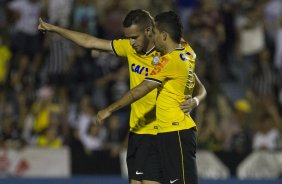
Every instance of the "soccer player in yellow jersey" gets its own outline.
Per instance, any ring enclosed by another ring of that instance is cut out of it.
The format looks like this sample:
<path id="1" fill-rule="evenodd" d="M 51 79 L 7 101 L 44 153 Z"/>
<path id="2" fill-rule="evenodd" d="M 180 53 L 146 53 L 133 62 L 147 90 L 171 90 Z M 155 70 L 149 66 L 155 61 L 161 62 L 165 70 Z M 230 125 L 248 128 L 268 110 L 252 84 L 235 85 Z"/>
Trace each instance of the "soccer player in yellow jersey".
<path id="1" fill-rule="evenodd" d="M 96 49 L 102 51 L 114 53 L 118 56 L 127 57 L 128 61 L 130 77 L 130 88 L 134 88 L 144 80 L 153 70 L 157 63 L 158 53 L 155 49 L 153 39 L 153 21 L 149 13 L 139 9 L 130 11 L 126 16 L 123 23 L 125 39 L 112 40 L 106 40 L 91 36 L 86 34 L 73 31 L 49 24 L 40 19 L 38 29 L 42 31 L 48 31 L 57 33 L 81 46 L 91 49 Z M 131 105 L 130 124 L 130 130 L 128 142 L 127 162 L 130 184 L 137 184 L 144 183 L 149 184 L 158 183 L 159 179 L 159 173 L 153 169 L 158 167 L 156 156 L 153 152 L 154 148 L 155 139 L 157 132 L 157 125 L 155 117 L 155 110 L 157 90 L 153 90 L 142 99 L 136 102 Z M 183 112 L 188 113 L 203 99 L 205 93 L 205 89 L 199 80 L 197 80 L 196 87 L 196 98 L 187 97 L 186 101 L 181 104 Z"/>
<path id="2" fill-rule="evenodd" d="M 196 55 L 189 45 L 181 42 L 182 26 L 178 17 L 173 11 L 158 14 L 155 18 L 154 39 L 156 50 L 161 53 L 161 57 L 155 61 L 157 63 L 152 71 L 141 84 L 132 89 L 119 100 L 103 110 L 98 112 L 97 121 L 99 124 L 104 119 L 111 115 L 111 113 L 125 106 L 138 100 L 153 90 L 158 89 L 158 93 L 156 105 L 156 115 L 158 128 L 157 140 L 157 144 L 162 176 L 161 182 L 167 184 L 197 184 L 198 180 L 196 162 L 196 125 L 192 118 L 184 113 L 179 106 L 184 101 L 187 94 L 192 95 L 195 84 L 195 77 L 194 72 Z"/>

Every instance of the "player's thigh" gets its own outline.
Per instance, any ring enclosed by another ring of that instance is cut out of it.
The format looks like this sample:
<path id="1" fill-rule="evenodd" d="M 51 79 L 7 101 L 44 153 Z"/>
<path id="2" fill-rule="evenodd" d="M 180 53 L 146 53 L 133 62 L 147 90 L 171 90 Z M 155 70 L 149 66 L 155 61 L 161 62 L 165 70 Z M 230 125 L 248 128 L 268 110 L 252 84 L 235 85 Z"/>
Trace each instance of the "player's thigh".
<path id="1" fill-rule="evenodd" d="M 151 140 L 153 136 L 154 135 L 142 134 L 144 135 L 131 133 L 129 135 L 128 149 L 127 152 L 127 163 L 129 179 L 131 180 L 142 181 L 144 176 L 144 170 L 147 160 L 151 146 Z"/>
<path id="2" fill-rule="evenodd" d="M 142 182 L 134 180 L 132 180 L 131 179 L 130 184 L 162 184 L 160 183 L 155 181 L 151 181 L 143 180 Z"/>
<path id="3" fill-rule="evenodd" d="M 142 184 L 142 182 L 140 181 L 135 180 L 131 179 L 130 182 L 130 184 Z"/>
<path id="4" fill-rule="evenodd" d="M 143 180 L 142 183 L 143 184 L 162 184 L 160 182 L 154 181 Z"/>
<path id="5" fill-rule="evenodd" d="M 148 184 L 153 183 L 151 184 L 158 183 L 162 183 L 162 177 L 160 159 L 157 141 L 157 137 L 155 135 L 151 140 L 151 147 L 150 145 L 149 151 L 145 164 L 144 170 L 144 174 L 143 178 L 142 183 L 146 183 Z"/>
<path id="6" fill-rule="evenodd" d="M 196 132 L 195 128 L 191 128 L 193 129 L 183 130 L 179 132 L 180 142 L 182 150 L 183 159 L 182 170 L 184 171 L 183 176 L 186 182 L 184 183 L 189 184 L 197 184 L 198 182 L 198 177 L 196 161 L 197 140 L 196 136 Z"/>
<path id="7" fill-rule="evenodd" d="M 197 180 L 196 155 L 196 137 L 194 128 L 193 129 L 185 130 L 158 134 L 158 145 L 160 154 L 162 170 L 163 178 L 163 183 L 174 184 L 197 184 Z"/>

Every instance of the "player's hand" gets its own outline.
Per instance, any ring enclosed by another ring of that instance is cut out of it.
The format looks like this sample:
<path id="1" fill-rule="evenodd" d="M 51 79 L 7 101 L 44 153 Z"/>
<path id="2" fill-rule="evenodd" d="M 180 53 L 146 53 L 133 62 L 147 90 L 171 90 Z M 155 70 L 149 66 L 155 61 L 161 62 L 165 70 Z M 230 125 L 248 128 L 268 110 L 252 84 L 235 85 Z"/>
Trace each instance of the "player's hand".
<path id="1" fill-rule="evenodd" d="M 111 114 L 111 112 L 106 109 L 99 111 L 96 117 L 96 124 L 98 125 L 102 124 L 103 120 L 110 116 Z"/>
<path id="2" fill-rule="evenodd" d="M 39 17 L 39 21 L 38 30 L 43 32 L 50 31 L 51 31 L 53 25 L 49 24 L 45 22 L 40 18 Z"/>
<path id="3" fill-rule="evenodd" d="M 180 104 L 180 107 L 185 114 L 187 115 L 191 114 L 190 113 L 197 105 L 196 101 L 193 99 L 191 95 L 186 95 L 185 97 L 185 101 Z"/>

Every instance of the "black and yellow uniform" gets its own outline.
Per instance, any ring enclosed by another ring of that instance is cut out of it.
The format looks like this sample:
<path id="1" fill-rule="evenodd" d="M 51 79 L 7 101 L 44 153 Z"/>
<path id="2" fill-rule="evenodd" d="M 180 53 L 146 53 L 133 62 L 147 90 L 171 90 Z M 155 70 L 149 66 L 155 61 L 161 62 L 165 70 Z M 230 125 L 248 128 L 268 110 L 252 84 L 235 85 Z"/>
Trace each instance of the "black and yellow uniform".
<path id="1" fill-rule="evenodd" d="M 158 181 L 154 173 L 145 169 L 155 168 L 157 163 L 148 162 L 148 156 L 152 154 L 148 152 L 155 148 L 153 139 L 157 133 L 156 114 L 155 108 L 156 102 L 157 90 L 153 90 L 143 98 L 131 104 L 130 123 L 130 131 L 128 143 L 127 158 L 127 163 L 129 175 L 129 179 L 139 180 L 140 181 L 145 179 L 146 180 Z M 153 58 L 158 54 L 153 47 L 148 53 L 141 54 L 137 53 L 132 47 L 128 39 L 121 39 L 117 40 L 112 40 L 112 48 L 116 55 L 123 57 L 127 57 L 129 67 L 130 83 L 130 87 L 131 89 L 135 87 L 141 83 L 147 75 L 148 76 L 154 69 L 154 65 Z M 151 159 L 157 161 L 157 159 Z"/>
<path id="2" fill-rule="evenodd" d="M 184 47 L 175 49 L 175 50 L 161 57 L 157 65 L 149 76 L 147 76 L 145 80 L 151 80 L 149 81 L 160 83 L 161 85 L 159 89 L 156 105 L 156 115 L 158 127 L 157 143 L 158 145 L 163 175 L 163 183 L 186 184 L 192 184 L 197 183 L 196 155 L 196 137 L 195 133 L 196 125 L 192 118 L 184 114 L 184 113 L 180 108 L 180 103 L 185 100 L 185 95 L 192 95 L 193 90 L 195 83 L 194 72 L 196 55 L 189 45 L 183 43 Z"/>

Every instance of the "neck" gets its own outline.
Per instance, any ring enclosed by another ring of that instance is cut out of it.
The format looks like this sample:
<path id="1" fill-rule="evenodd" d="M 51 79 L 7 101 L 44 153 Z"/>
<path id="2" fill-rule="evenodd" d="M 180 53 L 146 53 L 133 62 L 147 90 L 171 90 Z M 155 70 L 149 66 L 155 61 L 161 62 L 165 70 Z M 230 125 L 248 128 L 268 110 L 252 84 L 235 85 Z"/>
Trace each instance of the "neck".
<path id="1" fill-rule="evenodd" d="M 175 49 L 180 47 L 181 45 L 178 43 L 172 42 L 168 42 L 166 45 L 162 54 L 164 55 L 169 53 L 175 50 Z"/>
<path id="2" fill-rule="evenodd" d="M 146 52 L 147 52 L 153 48 L 154 46 L 154 44 L 151 40 L 148 44 L 147 49 L 146 47 Z"/>

